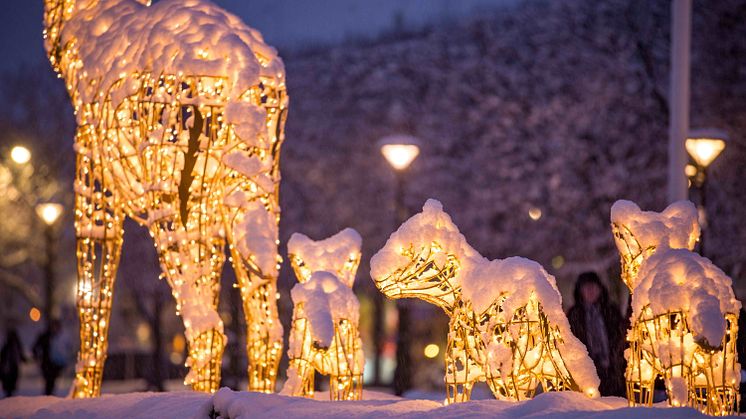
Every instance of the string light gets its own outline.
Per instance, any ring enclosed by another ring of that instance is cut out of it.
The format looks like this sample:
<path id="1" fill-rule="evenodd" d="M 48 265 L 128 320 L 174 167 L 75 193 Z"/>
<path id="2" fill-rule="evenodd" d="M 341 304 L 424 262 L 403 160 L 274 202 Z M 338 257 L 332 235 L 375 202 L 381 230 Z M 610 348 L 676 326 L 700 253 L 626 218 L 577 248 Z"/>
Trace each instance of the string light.
<path id="1" fill-rule="evenodd" d="M 231 95 L 228 77 L 182 71 L 156 73 L 144 68 L 122 72 L 112 85 L 104 85 L 104 77 L 90 75 L 75 38 L 61 43 L 62 27 L 75 14 L 75 0 L 45 0 L 45 39 L 51 64 L 65 80 L 78 122 L 76 136 L 75 225 L 77 237 L 78 282 L 76 299 L 80 323 L 80 345 L 72 397 L 98 397 L 108 345 L 108 332 L 115 275 L 119 263 L 125 216 L 148 228 L 158 254 L 162 271 L 172 290 L 178 313 L 183 317 L 188 348 L 186 384 L 198 391 L 213 392 L 219 387 L 222 355 L 227 340 L 217 310 L 221 272 L 225 260 L 224 247 L 228 243 L 247 321 L 248 387 L 251 391 L 273 392 L 282 348 L 282 329 L 278 318 L 276 278 L 280 258 L 277 252 L 276 233 L 279 220 L 279 156 L 288 101 L 281 62 L 273 59 L 271 66 L 264 50 L 255 53 L 258 63 L 264 67 L 257 83 L 236 97 Z M 226 115 L 231 103 L 267 112 L 254 138 L 248 138 Z M 250 222 L 264 222 L 270 249 L 257 255 L 250 243 L 246 226 Z M 255 176 L 229 165 L 225 157 L 237 152 L 263 167 Z M 196 51 L 199 60 L 211 57 L 208 50 Z M 97 89 L 92 100 L 83 100 L 90 89 Z"/>
<path id="2" fill-rule="evenodd" d="M 293 314 L 292 328 L 289 337 L 289 351 L 288 379 L 282 392 L 294 396 L 314 397 L 314 374 L 329 375 L 330 400 L 362 400 L 362 374 L 364 366 L 364 358 L 359 330 L 359 313 L 345 313 L 342 307 L 333 307 L 329 304 L 351 303 L 353 311 L 359 310 L 358 302 L 351 290 L 361 255 L 361 239 L 353 229 L 347 229 L 325 240 L 313 241 L 302 235 L 294 235 L 288 244 L 289 257 L 301 290 L 305 284 L 318 289 L 327 295 L 338 294 L 325 300 L 313 299 L 296 300 L 296 287 L 292 293 L 295 304 Z M 320 333 L 313 329 L 313 323 L 309 317 L 309 312 L 317 313 L 328 310 L 330 318 L 334 323 L 332 339 L 327 347 L 313 338 Z"/>
<path id="3" fill-rule="evenodd" d="M 675 406 L 687 405 L 709 415 L 722 416 L 738 413 L 740 368 L 737 359 L 736 342 L 738 331 L 738 313 L 724 313 L 725 334 L 715 348 L 697 341 L 691 328 L 691 313 L 686 310 L 654 310 L 649 301 L 643 301 L 641 310 L 633 319 L 627 335 L 629 346 L 625 376 L 627 396 L 630 405 L 652 405 L 656 378 L 665 379 L 669 405 Z M 695 206 L 685 201 L 673 204 L 662 213 L 644 212 L 628 201 L 620 201 L 612 207 L 612 229 L 621 258 L 622 278 L 632 294 L 633 307 L 641 299 L 635 291 L 644 279 L 639 274 L 649 267 L 645 265 L 658 253 L 665 254 L 675 248 L 682 248 L 690 253 L 699 237 L 700 231 Z M 685 270 L 674 270 L 667 273 L 676 276 L 674 283 L 684 284 L 690 281 Z M 648 281 L 655 281 L 655 273 L 646 272 Z M 684 295 L 674 301 L 679 301 L 690 298 Z"/>
<path id="4" fill-rule="evenodd" d="M 470 247 L 437 201 L 429 200 L 423 208 L 423 212 L 412 217 L 391 236 L 384 247 L 371 259 L 371 274 L 378 289 L 389 298 L 414 298 L 426 301 L 443 309 L 450 320 L 447 346 L 444 352 L 445 364 L 446 404 L 470 400 L 472 389 L 477 382 L 486 382 L 496 398 L 506 400 L 523 400 L 533 397 L 539 385 L 545 391 L 584 391 L 590 398 L 597 395 L 597 378 L 589 357 L 578 352 L 572 356 L 576 365 L 567 365 L 563 358 L 562 348 L 574 351 L 583 345 L 576 340 L 578 347 L 571 350 L 569 343 L 574 337 L 563 336 L 558 323 L 549 320 L 543 305 L 551 302 L 541 300 L 534 287 L 525 300 L 511 300 L 511 292 L 501 290 L 499 296 L 484 308 L 475 309 L 474 302 L 465 296 L 464 282 L 467 276 L 476 276 L 475 270 L 500 261 L 487 261 Z M 536 277 L 548 282 L 546 273 L 534 262 L 523 259 L 503 272 L 520 271 L 520 277 Z M 585 388 L 581 388 L 578 380 L 569 370 L 582 364 L 591 374 L 581 373 Z M 438 355 L 437 345 L 428 345 L 424 354 L 430 358 Z M 563 316 L 558 293 L 554 293 L 557 311 Z M 569 325 L 564 318 L 565 329 L 569 334 Z M 528 282 L 521 286 L 535 287 Z M 504 282 L 516 282 L 507 277 Z"/>

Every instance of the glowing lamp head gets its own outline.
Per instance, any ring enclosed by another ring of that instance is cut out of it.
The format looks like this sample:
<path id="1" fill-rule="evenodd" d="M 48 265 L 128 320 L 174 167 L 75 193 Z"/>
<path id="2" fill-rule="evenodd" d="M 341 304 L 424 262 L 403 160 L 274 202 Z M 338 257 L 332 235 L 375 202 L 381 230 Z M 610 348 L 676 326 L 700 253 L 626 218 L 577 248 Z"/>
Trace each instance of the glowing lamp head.
<path id="1" fill-rule="evenodd" d="M 697 131 L 692 131 L 686 141 L 686 149 L 689 154 L 700 167 L 705 168 L 709 166 L 719 155 L 725 148 L 727 136 L 724 132 L 716 130 L 699 130 Z"/>
<path id="2" fill-rule="evenodd" d="M 25 164 L 29 162 L 31 158 L 31 153 L 29 149 L 23 146 L 14 146 L 11 150 L 10 156 L 13 161 L 18 164 Z"/>
<path id="3" fill-rule="evenodd" d="M 46 224 L 51 226 L 56 222 L 62 213 L 64 207 L 60 204 L 54 203 L 44 203 L 36 206 L 36 210 L 37 214 Z"/>
<path id="4" fill-rule="evenodd" d="M 383 138 L 380 142 L 381 152 L 388 162 L 394 169 L 399 171 L 407 169 L 420 153 L 419 142 L 416 138 L 402 135 L 395 135 Z"/>

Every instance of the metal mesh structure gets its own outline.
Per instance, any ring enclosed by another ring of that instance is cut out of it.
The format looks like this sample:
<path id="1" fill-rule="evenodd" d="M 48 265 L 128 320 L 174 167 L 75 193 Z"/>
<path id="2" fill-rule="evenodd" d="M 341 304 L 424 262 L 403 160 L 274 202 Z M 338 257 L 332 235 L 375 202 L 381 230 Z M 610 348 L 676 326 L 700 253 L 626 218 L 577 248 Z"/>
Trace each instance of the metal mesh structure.
<path id="1" fill-rule="evenodd" d="M 634 323 L 630 332 L 630 357 L 625 375 L 628 398 L 631 405 L 652 405 L 655 379 L 660 378 L 665 380 L 669 404 L 676 406 L 688 405 L 706 414 L 718 416 L 732 415 L 738 413 L 739 395 L 738 388 L 740 380 L 736 349 L 736 342 L 738 330 L 738 319 L 736 314 L 726 314 L 726 333 L 718 348 L 705 347 L 695 341 L 689 328 L 687 314 L 681 311 L 673 311 L 655 315 L 650 308 L 646 307 Z M 686 389 L 683 401 L 680 392 L 675 391 L 676 385 L 683 385 Z"/>
<path id="2" fill-rule="evenodd" d="M 249 390 L 273 392 L 282 344 L 276 302 L 276 273 L 261 272 L 251 251 L 238 251 L 245 232 L 240 226 L 256 214 L 256 208 L 276 226 L 279 221 L 279 156 L 288 101 L 283 73 L 263 77 L 238 98 L 228 98 L 226 78 L 202 74 L 154 74 L 145 69 L 121 76 L 112 86 L 100 86 L 95 102 L 82 102 L 79 86 L 99 83 L 80 70 L 76 43 L 58 44 L 60 26 L 75 3 L 67 0 L 46 0 L 46 33 L 56 47 L 49 48 L 50 61 L 66 82 L 78 121 L 75 143 L 77 166 L 75 185 L 75 227 L 77 238 L 78 280 L 77 304 L 80 318 L 80 347 L 72 396 L 91 397 L 99 395 L 106 350 L 112 295 L 122 243 L 125 216 L 148 228 L 157 251 L 164 278 L 168 281 L 184 323 L 189 346 L 187 364 L 190 370 L 185 382 L 196 390 L 210 392 L 218 390 L 222 354 L 226 341 L 217 309 L 221 274 L 227 243 L 241 292 L 247 324 L 247 347 L 249 363 Z M 248 140 L 239 138 L 233 125 L 225 122 L 225 108 L 229 101 L 253 104 L 266 110 L 266 131 L 257 134 L 266 137 L 269 148 L 251 147 Z M 227 166 L 220 157 L 237 150 L 266 164 L 272 188 L 257 184 L 255 179 Z M 227 196 L 241 192 L 250 205 L 224 205 Z M 256 56 L 263 65 L 267 58 Z"/>
<path id="3" fill-rule="evenodd" d="M 314 341 L 311 331 L 311 323 L 308 319 L 306 303 L 300 302 L 294 308 L 292 326 L 289 338 L 289 358 L 288 381 L 297 380 L 292 386 L 291 395 L 313 398 L 315 385 L 314 378 L 316 373 L 329 376 L 330 400 L 362 400 L 364 361 L 358 323 L 349 319 L 335 319 L 333 339 L 328 347 L 321 347 Z M 335 274 L 341 277 L 354 278 L 360 261 L 360 251 L 359 246 L 341 266 L 336 267 Z M 289 254 L 290 261 L 299 282 L 304 283 L 310 280 L 312 274 L 301 256 L 294 254 Z"/>
<path id="4" fill-rule="evenodd" d="M 725 315 L 726 331 L 723 339 L 717 347 L 712 347 L 696 341 L 689 324 L 688 313 L 680 310 L 655 313 L 647 303 L 636 318 L 632 319 L 627 338 L 629 343 L 627 368 L 625 374 L 627 397 L 630 405 L 653 405 L 655 379 L 664 379 L 669 404 L 675 406 L 690 406 L 706 414 L 720 416 L 738 413 L 740 379 L 736 348 L 736 340 L 738 329 L 738 313 L 729 313 Z M 620 223 L 612 223 L 612 230 L 620 251 L 622 278 L 632 295 L 639 281 L 638 275 L 645 262 L 658 250 L 654 245 L 643 248 L 630 227 Z M 691 251 L 700 231 L 696 228 L 691 234 L 688 247 Z"/>
<path id="5" fill-rule="evenodd" d="M 476 313 L 468 302 L 462 299 L 460 286 L 454 284 L 453 280 L 462 263 L 452 254 L 443 255 L 444 251 L 438 243 L 434 242 L 418 250 L 411 247 L 402 252 L 410 261 L 391 275 L 375 282 L 377 286 L 388 298 L 418 298 L 441 307 L 450 318 L 447 349 L 445 355 L 445 379 L 448 403 L 468 401 L 475 382 L 486 382 L 497 399 L 522 400 L 533 397 L 539 385 L 544 391 L 565 390 L 580 390 L 567 368 L 557 347 L 563 339 L 557 326 L 550 324 L 542 309 L 541 304 L 534 295 L 507 320 L 503 320 L 501 304 L 505 296 L 501 296 L 483 313 Z M 502 353 L 505 362 L 500 369 L 494 367 L 491 356 Z"/>

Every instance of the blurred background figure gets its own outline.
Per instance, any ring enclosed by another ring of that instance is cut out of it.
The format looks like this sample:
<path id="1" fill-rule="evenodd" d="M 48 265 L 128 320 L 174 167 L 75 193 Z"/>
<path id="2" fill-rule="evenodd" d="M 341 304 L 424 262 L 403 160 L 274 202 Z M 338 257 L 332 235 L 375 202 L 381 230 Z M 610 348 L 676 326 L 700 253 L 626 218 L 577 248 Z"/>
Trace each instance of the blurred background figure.
<path id="1" fill-rule="evenodd" d="M 20 363 L 26 361 L 22 344 L 16 329 L 11 327 L 7 332 L 4 344 L 0 350 L 0 375 L 2 382 L 2 386 L 6 397 L 11 397 L 16 389 L 19 377 Z"/>
<path id="2" fill-rule="evenodd" d="M 40 365 L 40 369 L 45 382 L 44 395 L 53 395 L 56 381 L 60 375 L 67 363 L 70 350 L 70 342 L 67 342 L 64 335 L 61 330 L 61 325 L 59 320 L 53 320 L 50 325 L 49 329 L 39 335 L 33 347 L 33 353 L 34 357 Z"/>
<path id="3" fill-rule="evenodd" d="M 603 396 L 625 396 L 624 376 L 625 364 L 623 356 L 626 326 L 618 305 L 609 300 L 608 291 L 595 272 L 586 272 L 579 275 L 575 285 L 574 294 L 574 305 L 568 310 L 568 318 L 573 334 L 584 343 L 596 367 L 601 382 L 599 390 Z"/>

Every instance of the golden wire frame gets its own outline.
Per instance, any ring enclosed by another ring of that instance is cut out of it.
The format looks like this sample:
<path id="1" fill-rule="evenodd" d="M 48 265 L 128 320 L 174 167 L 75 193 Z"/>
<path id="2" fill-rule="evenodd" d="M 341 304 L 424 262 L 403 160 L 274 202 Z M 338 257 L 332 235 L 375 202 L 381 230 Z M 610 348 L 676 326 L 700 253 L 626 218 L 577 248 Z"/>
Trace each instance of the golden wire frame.
<path id="1" fill-rule="evenodd" d="M 736 340 L 738 328 L 738 314 L 726 313 L 726 333 L 719 348 L 706 348 L 693 341 L 685 343 L 685 336 L 691 338 L 687 315 L 684 311 L 671 311 L 655 315 L 647 304 L 637 318 L 632 320 L 627 337 L 629 344 L 627 364 L 625 375 L 627 398 L 631 406 L 652 406 L 655 380 L 659 378 L 665 379 L 669 405 L 678 406 L 688 405 L 706 414 L 715 416 L 730 415 L 738 412 L 740 379 L 727 378 L 729 371 L 738 373 L 737 363 Z M 632 230 L 626 225 L 612 222 L 612 231 L 617 243 L 621 243 L 624 250 L 620 249 L 622 278 L 632 294 L 638 282 L 637 276 L 645 261 L 657 251 L 655 246 L 642 247 Z M 687 387 L 687 401 L 676 400 L 672 388 L 674 378 L 683 380 Z M 689 250 L 693 250 L 691 245 L 697 240 L 690 240 Z M 716 365 L 729 366 L 718 369 Z M 669 342 L 661 347 L 660 342 Z M 670 351 L 673 346 L 679 351 Z M 662 351 L 666 346 L 670 350 Z"/>
<path id="2" fill-rule="evenodd" d="M 363 389 L 363 369 L 365 360 L 362 356 L 362 342 L 359 331 L 359 324 L 348 319 L 340 319 L 335 322 L 333 339 L 328 348 L 319 346 L 312 337 L 311 324 L 305 313 L 305 304 L 301 302 L 294 306 L 292 326 L 289 338 L 289 366 L 287 372 L 289 382 L 298 381 L 289 390 L 289 395 L 313 398 L 315 385 L 314 380 L 316 372 L 329 376 L 330 400 L 361 400 Z M 356 249 L 343 264 L 335 269 L 336 273 L 345 277 L 354 278 L 360 261 L 360 250 Z M 301 283 L 308 282 L 312 274 L 301 256 L 290 253 L 289 258 L 297 279 Z"/>
<path id="3" fill-rule="evenodd" d="M 644 248 L 636 238 L 630 228 L 625 225 L 616 223 L 612 223 L 612 232 L 617 241 L 623 243 L 625 250 L 619 250 L 621 262 L 621 278 L 631 293 L 635 286 L 638 273 L 643 262 L 655 252 L 656 247 L 651 245 Z"/>
<path id="4" fill-rule="evenodd" d="M 647 305 L 634 323 L 630 332 L 630 354 L 625 377 L 630 405 L 652 405 L 655 379 L 659 377 L 665 380 L 669 404 L 673 406 L 690 406 L 705 414 L 717 416 L 731 415 L 738 413 L 740 372 L 737 361 L 736 343 L 738 330 L 738 315 L 730 313 L 726 314 L 726 333 L 718 348 L 707 348 L 695 342 L 689 329 L 687 314 L 682 311 L 672 311 L 655 315 Z M 687 400 L 678 400 L 672 388 L 673 379 L 683 380 L 687 389 Z"/>
<path id="5" fill-rule="evenodd" d="M 249 146 L 224 119 L 228 79 L 207 75 L 155 74 L 145 71 L 124 75 L 111 86 L 104 86 L 97 102 L 83 103 L 78 86 L 99 81 L 86 79 L 78 70 L 79 59 L 74 41 L 60 47 L 58 36 L 66 16 L 73 12 L 71 0 L 45 0 L 45 37 L 51 37 L 50 62 L 65 79 L 78 120 L 76 136 L 75 223 L 77 239 L 78 281 L 77 303 L 80 321 L 80 348 L 72 394 L 73 398 L 99 396 L 105 359 L 113 290 L 123 237 L 123 222 L 126 215 L 150 229 L 162 268 L 184 320 L 189 349 L 186 364 L 190 369 L 185 382 L 197 391 L 214 392 L 219 386 L 222 355 L 226 340 L 217 311 L 221 275 L 227 242 L 242 298 L 247 327 L 249 390 L 273 393 L 282 345 L 282 335 L 277 310 L 276 273 L 263 273 L 252 255 L 239 251 L 237 243 L 241 238 L 238 226 L 250 214 L 249 205 L 224 205 L 225 198 L 236 192 L 245 194 L 247 202 L 263 208 L 276 229 L 279 219 L 279 156 L 288 102 L 283 73 L 263 77 L 237 100 L 260 106 L 267 112 L 265 135 L 271 147 L 265 149 Z M 255 179 L 226 166 L 219 157 L 235 150 L 268 163 L 272 190 L 264 190 Z M 111 97 L 134 83 L 136 90 L 126 94 L 116 106 Z M 256 56 L 263 66 L 269 60 Z"/>
<path id="6" fill-rule="evenodd" d="M 534 296 L 515 312 L 509 321 L 503 321 L 501 304 L 505 296 L 501 296 L 482 314 L 476 313 L 468 302 L 462 299 L 460 286 L 454 286 L 452 280 L 462 264 L 453 254 L 446 254 L 445 263 L 437 267 L 435 254 L 444 252 L 438 243 L 434 242 L 417 250 L 411 246 L 401 253 L 409 258 L 408 264 L 383 279 L 375 278 L 376 286 L 389 298 L 418 298 L 442 308 L 449 317 L 449 328 L 447 348 L 445 355 L 445 380 L 448 403 L 469 401 L 475 382 L 486 382 L 496 398 L 516 401 L 532 398 L 540 384 L 544 391 L 581 390 L 566 367 L 558 348 L 563 339 L 557 326 L 550 323 L 544 313 L 540 302 Z M 511 352 L 509 370 L 498 370 L 491 367 L 487 348 L 489 344 L 501 345 Z"/>

